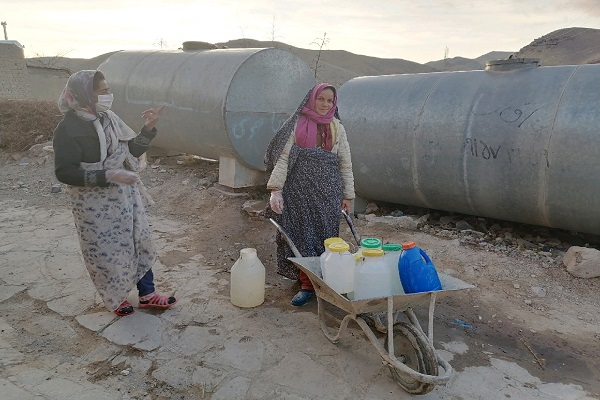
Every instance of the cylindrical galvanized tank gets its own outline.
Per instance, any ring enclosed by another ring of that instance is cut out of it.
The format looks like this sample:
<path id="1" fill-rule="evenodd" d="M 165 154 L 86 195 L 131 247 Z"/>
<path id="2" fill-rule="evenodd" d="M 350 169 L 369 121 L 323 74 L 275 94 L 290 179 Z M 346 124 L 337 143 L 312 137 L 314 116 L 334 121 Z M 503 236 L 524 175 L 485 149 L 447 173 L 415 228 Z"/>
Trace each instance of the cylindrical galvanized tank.
<path id="1" fill-rule="evenodd" d="M 339 90 L 339 111 L 347 132 L 352 153 L 356 190 L 362 198 L 449 211 L 598 234 L 600 227 L 600 65 L 518 68 L 512 71 L 476 71 L 365 77 L 355 78 L 345 83 Z"/>
<path id="2" fill-rule="evenodd" d="M 308 65 L 298 57 L 281 49 L 267 48 L 263 49 L 223 49 L 192 51 L 121 51 L 110 56 L 99 68 L 105 75 L 114 97 L 113 109 L 124 121 L 137 130 L 142 126 L 141 112 L 145 109 L 162 105 L 166 106 L 158 125 L 159 133 L 153 142 L 153 146 L 214 159 L 224 156 L 238 159 L 251 168 L 264 170 L 263 156 L 268 143 L 286 118 L 294 111 L 307 92 L 315 83 L 313 73 Z"/>

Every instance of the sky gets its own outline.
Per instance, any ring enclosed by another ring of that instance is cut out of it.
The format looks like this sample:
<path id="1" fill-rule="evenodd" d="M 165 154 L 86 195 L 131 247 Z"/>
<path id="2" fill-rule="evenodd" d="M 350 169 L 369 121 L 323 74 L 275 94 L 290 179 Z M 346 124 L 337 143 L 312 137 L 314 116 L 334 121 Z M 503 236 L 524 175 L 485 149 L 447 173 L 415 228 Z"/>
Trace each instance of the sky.
<path id="1" fill-rule="evenodd" d="M 324 50 L 345 50 L 353 53 L 382 58 L 398 58 L 421 63 L 459 56 L 469 58 L 476 58 L 491 51 L 517 51 L 535 39 L 562 28 L 581 27 L 600 29 L 600 0 L 340 0 L 334 1 L 302 0 L 167 0 L 124 1 L 110 0 L 67 1 L 61 0 L 0 0 L 0 22 L 6 22 L 8 40 L 16 40 L 23 45 L 26 57 L 47 56 L 63 56 L 71 58 L 90 58 L 117 50 L 137 50 L 178 49 L 184 41 L 194 40 L 214 43 L 243 38 L 267 41 L 276 40 L 297 47 L 317 50 L 325 37 Z"/>

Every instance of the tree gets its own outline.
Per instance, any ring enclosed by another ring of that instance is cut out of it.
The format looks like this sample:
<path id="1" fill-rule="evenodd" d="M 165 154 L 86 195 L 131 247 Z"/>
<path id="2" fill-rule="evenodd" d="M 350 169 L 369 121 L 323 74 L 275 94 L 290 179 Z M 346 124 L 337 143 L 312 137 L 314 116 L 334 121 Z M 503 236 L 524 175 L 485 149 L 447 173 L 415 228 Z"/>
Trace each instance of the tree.
<path id="1" fill-rule="evenodd" d="M 41 52 L 34 52 L 34 55 L 37 60 L 38 66 L 46 68 L 51 68 L 68 69 L 70 74 L 70 69 L 66 67 L 64 57 L 73 50 L 67 50 L 69 51 L 64 51 L 53 56 L 46 56 Z"/>
<path id="2" fill-rule="evenodd" d="M 315 41 L 311 42 L 310 45 L 314 45 L 318 46 L 317 56 L 313 59 L 314 63 L 314 68 L 312 67 L 310 68 L 314 70 L 314 75 L 315 79 L 317 78 L 317 74 L 321 67 L 321 60 L 322 52 L 325 46 L 328 44 L 329 40 L 326 35 L 327 35 L 325 31 L 323 35 L 323 36 L 324 37 L 315 39 Z"/>
<path id="3" fill-rule="evenodd" d="M 278 38 L 276 24 L 276 17 L 274 13 L 273 15 L 272 20 L 271 33 L 270 31 L 271 37 L 271 41 L 273 45 L 275 48 L 277 47 L 276 40 Z"/>
<path id="4" fill-rule="evenodd" d="M 157 46 L 161 48 L 162 49 L 167 47 L 168 46 L 166 40 L 165 42 L 163 38 L 161 38 L 156 42 L 152 44 L 155 46 Z"/>
<path id="5" fill-rule="evenodd" d="M 449 63 L 448 59 L 449 53 L 449 48 L 446 46 L 445 48 L 443 62 L 444 60 L 444 66 L 447 70 Z"/>

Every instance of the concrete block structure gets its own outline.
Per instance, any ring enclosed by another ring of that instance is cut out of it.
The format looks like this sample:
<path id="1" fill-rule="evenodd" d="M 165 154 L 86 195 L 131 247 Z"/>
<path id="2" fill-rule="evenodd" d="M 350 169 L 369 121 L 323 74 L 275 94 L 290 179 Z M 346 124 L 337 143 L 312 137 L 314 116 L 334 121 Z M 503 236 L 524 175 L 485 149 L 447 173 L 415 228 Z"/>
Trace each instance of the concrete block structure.
<path id="1" fill-rule="evenodd" d="M 23 47 L 19 42 L 12 40 L 2 40 L 0 43 L 0 97 L 8 99 L 28 99 L 32 97 L 31 89 L 26 62 L 24 55 Z"/>

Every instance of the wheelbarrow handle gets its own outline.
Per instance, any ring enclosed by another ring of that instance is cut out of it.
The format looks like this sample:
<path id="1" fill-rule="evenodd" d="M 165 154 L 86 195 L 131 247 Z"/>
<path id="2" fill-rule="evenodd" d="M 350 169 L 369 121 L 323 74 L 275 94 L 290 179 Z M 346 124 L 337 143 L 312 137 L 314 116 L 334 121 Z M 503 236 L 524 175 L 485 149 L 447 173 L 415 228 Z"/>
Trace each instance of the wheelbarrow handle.
<path id="1" fill-rule="evenodd" d="M 303 256 L 301 254 L 298 250 L 291 239 L 287 234 L 283 228 L 276 221 L 271 218 L 269 218 L 270 221 L 284 237 L 291 249 L 295 256 L 299 258 Z"/>
<path id="2" fill-rule="evenodd" d="M 347 210 L 342 209 L 342 213 L 345 219 L 349 226 L 353 236 L 359 247 L 360 245 L 360 241 L 361 239 L 353 223 L 351 218 L 346 211 Z"/>

